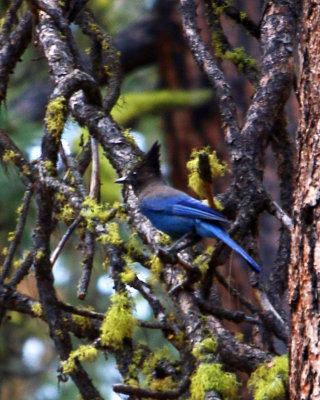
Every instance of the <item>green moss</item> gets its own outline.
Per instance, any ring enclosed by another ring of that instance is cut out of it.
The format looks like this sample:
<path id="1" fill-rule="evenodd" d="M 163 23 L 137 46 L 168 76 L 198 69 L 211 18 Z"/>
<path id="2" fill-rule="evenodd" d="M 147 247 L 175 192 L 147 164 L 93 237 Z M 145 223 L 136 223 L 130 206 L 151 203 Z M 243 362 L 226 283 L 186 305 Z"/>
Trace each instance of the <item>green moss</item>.
<path id="1" fill-rule="evenodd" d="M 97 359 L 98 355 L 98 351 L 94 346 L 90 345 L 80 345 L 79 348 L 73 351 L 69 354 L 68 360 L 63 361 L 61 362 L 62 368 L 64 374 L 69 374 L 73 372 L 76 368 L 76 361 L 83 362 L 93 362 Z"/>
<path id="2" fill-rule="evenodd" d="M 215 56 L 218 58 L 223 58 L 225 50 L 224 46 L 222 42 L 221 34 L 219 33 L 213 33 L 212 36 L 212 44 L 214 48 Z"/>
<path id="3" fill-rule="evenodd" d="M 66 100 L 64 97 L 60 96 L 51 101 L 50 102 L 47 107 L 45 121 L 48 132 L 50 132 L 52 136 L 57 138 L 59 140 L 65 125 L 66 119 Z"/>
<path id="4" fill-rule="evenodd" d="M 131 315 L 132 308 L 132 304 L 126 292 L 122 293 L 115 293 L 111 298 L 111 305 L 108 310 L 102 323 L 101 328 L 101 341 L 102 345 L 108 346 L 112 346 L 116 349 L 121 349 L 124 338 L 130 338 L 137 323 L 135 318 Z"/>
<path id="5" fill-rule="evenodd" d="M 257 71 L 258 65 L 258 61 L 248 55 L 243 47 L 236 47 L 231 51 L 226 49 L 222 41 L 221 35 L 219 32 L 212 35 L 212 43 L 214 47 L 215 55 L 216 57 L 227 60 L 236 65 L 239 70 L 243 72 L 248 68 Z"/>
<path id="6" fill-rule="evenodd" d="M 42 306 L 40 302 L 36 302 L 32 304 L 31 309 L 34 315 L 34 316 L 39 317 L 41 317 L 43 314 L 43 310 Z"/>
<path id="7" fill-rule="evenodd" d="M 216 152 L 210 152 L 209 146 L 199 150 L 193 150 L 191 154 L 190 159 L 187 164 L 187 168 L 189 171 L 189 179 L 188 183 L 189 187 L 193 189 L 198 195 L 202 199 L 206 197 L 205 185 L 206 183 L 200 178 L 199 171 L 199 154 L 207 154 L 209 159 L 211 175 L 211 180 L 219 176 L 223 176 L 228 169 L 226 163 L 220 161 L 216 155 Z"/>
<path id="8" fill-rule="evenodd" d="M 287 384 L 288 386 L 289 372 L 289 363 L 287 354 L 282 356 L 276 357 L 270 363 L 265 363 L 260 366 L 252 373 L 250 378 L 248 382 L 248 386 L 253 392 L 254 396 L 254 400 L 280 400 L 285 397 L 286 389 Z"/>
<path id="9" fill-rule="evenodd" d="M 238 398 L 237 395 L 239 384 L 236 379 L 235 374 L 224 372 L 221 364 L 212 364 L 202 363 L 198 368 L 192 376 L 191 379 L 190 391 L 192 400 L 204 400 L 206 392 L 210 390 L 214 390 L 222 396 L 224 400 L 230 400 Z"/>
<path id="10" fill-rule="evenodd" d="M 207 360 L 208 355 L 211 355 L 216 353 L 218 348 L 218 342 L 216 338 L 207 338 L 205 339 L 199 343 L 193 348 L 192 353 L 194 357 L 200 360 Z"/>
<path id="11" fill-rule="evenodd" d="M 171 91 L 169 90 L 162 90 L 139 93 L 128 93 L 122 96 L 112 111 L 112 115 L 119 124 L 125 126 L 132 120 L 136 118 L 140 118 L 148 114 L 156 114 L 161 113 L 167 110 L 180 108 L 183 109 L 198 106 L 208 101 L 212 95 L 210 90 L 205 90 L 200 90 L 186 91 L 180 90 Z"/>
<path id="12" fill-rule="evenodd" d="M 246 68 L 257 68 L 257 64 L 258 65 L 256 60 L 248 56 L 243 47 L 237 47 L 239 48 L 234 48 L 233 51 L 226 51 L 224 55 L 224 58 L 231 62 L 239 68 L 239 70 L 243 72 Z"/>
<path id="13" fill-rule="evenodd" d="M 240 20 L 243 21 L 246 17 L 247 16 L 246 12 L 240 12 L 239 17 L 240 15 Z"/>

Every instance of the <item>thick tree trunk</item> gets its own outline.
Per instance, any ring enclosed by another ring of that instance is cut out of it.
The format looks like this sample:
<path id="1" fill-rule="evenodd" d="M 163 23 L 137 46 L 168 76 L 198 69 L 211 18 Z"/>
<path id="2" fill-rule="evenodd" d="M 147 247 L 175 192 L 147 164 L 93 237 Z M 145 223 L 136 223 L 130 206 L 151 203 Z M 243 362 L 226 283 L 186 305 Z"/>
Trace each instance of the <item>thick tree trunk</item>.
<path id="1" fill-rule="evenodd" d="M 319 104 L 320 92 L 320 43 L 319 39 L 320 25 L 320 0 L 314 1 L 304 0 L 301 27 L 301 41 L 300 52 L 301 60 L 300 91 L 300 119 L 297 140 L 297 167 L 296 188 L 294 196 L 294 214 L 295 225 L 292 240 L 292 257 L 289 272 L 289 291 L 292 319 L 290 389 L 290 398 L 298 400 L 309 399 L 320 399 L 320 320 L 319 316 L 320 302 L 319 298 L 320 280 L 320 144 L 320 108 Z"/>

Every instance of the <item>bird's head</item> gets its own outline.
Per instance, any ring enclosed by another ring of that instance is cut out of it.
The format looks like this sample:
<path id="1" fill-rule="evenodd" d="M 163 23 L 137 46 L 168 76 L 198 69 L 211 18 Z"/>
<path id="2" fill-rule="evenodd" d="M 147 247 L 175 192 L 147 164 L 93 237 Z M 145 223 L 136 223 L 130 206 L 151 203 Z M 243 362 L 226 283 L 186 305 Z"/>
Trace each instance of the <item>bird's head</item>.
<path id="1" fill-rule="evenodd" d="M 136 194 L 138 194 L 146 185 L 155 180 L 161 179 L 160 160 L 160 144 L 156 141 L 142 159 L 127 176 L 125 176 L 115 181 L 117 183 L 126 183 L 131 184 Z"/>

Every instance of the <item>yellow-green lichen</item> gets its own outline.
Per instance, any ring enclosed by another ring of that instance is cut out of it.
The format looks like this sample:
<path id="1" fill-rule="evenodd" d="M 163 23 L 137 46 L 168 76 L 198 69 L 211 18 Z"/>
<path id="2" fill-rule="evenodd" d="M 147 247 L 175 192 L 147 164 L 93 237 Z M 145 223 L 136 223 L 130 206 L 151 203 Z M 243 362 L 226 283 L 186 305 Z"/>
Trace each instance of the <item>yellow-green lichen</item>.
<path id="1" fill-rule="evenodd" d="M 115 201 L 112 206 L 113 209 L 116 209 L 116 217 L 121 221 L 128 221 L 128 217 L 129 218 L 125 207 L 124 204 L 121 203 L 117 201 Z"/>
<path id="2" fill-rule="evenodd" d="M 36 259 L 39 260 L 45 256 L 45 255 L 44 251 L 40 249 L 41 250 L 38 250 L 35 256 Z"/>
<path id="3" fill-rule="evenodd" d="M 12 150 L 6 149 L 3 154 L 2 157 L 2 161 L 7 163 L 8 162 L 14 162 L 17 156 L 17 154 Z"/>
<path id="4" fill-rule="evenodd" d="M 108 224 L 108 232 L 107 234 L 103 234 L 99 236 L 98 241 L 102 243 L 103 244 L 108 243 L 112 244 L 116 246 L 120 246 L 123 242 L 123 241 L 120 236 L 119 229 L 119 225 L 117 222 L 113 222 Z"/>
<path id="5" fill-rule="evenodd" d="M 18 216 L 21 215 L 23 208 L 23 204 L 22 204 L 17 208 L 16 212 Z"/>
<path id="6" fill-rule="evenodd" d="M 140 384 L 139 386 L 139 382 L 138 380 L 133 378 L 128 378 L 130 379 L 126 379 L 125 382 L 128 385 L 135 388 L 139 388 Z"/>
<path id="7" fill-rule="evenodd" d="M 53 137 L 60 139 L 60 137 L 64 128 L 65 123 L 66 119 L 66 100 L 64 97 L 60 96 L 49 102 L 46 112 L 45 121 L 48 132 L 50 132 Z"/>
<path id="8" fill-rule="evenodd" d="M 227 7 L 229 6 L 229 2 L 227 1 L 222 4 L 223 5 L 217 5 L 219 4 L 215 1 L 211 1 L 211 5 L 213 13 L 217 16 L 220 16 Z"/>
<path id="9" fill-rule="evenodd" d="M 13 262 L 13 265 L 15 269 L 19 269 L 23 263 L 24 261 L 25 260 L 21 258 L 16 260 Z"/>
<path id="10" fill-rule="evenodd" d="M 165 346 L 164 347 L 150 354 L 149 357 L 144 360 L 142 368 L 142 372 L 146 378 L 146 383 L 148 387 L 152 390 L 170 390 L 174 389 L 178 385 L 171 379 L 167 379 L 170 377 L 166 377 L 163 379 L 154 379 L 154 371 L 158 364 L 162 360 L 169 360 L 171 359 L 169 347 Z"/>
<path id="11" fill-rule="evenodd" d="M 223 176 L 228 169 L 227 164 L 219 160 L 215 152 L 210 152 L 209 146 L 199 150 L 193 150 L 191 154 L 190 159 L 187 164 L 187 168 L 189 171 L 189 179 L 188 183 L 189 187 L 193 189 L 198 195 L 202 199 L 206 197 L 206 192 L 205 187 L 206 183 L 200 178 L 199 169 L 199 155 L 203 154 L 207 154 L 209 159 L 210 168 L 211 176 L 211 180 L 219 176 Z"/>
<path id="12" fill-rule="evenodd" d="M 194 259 L 194 263 L 199 269 L 201 273 L 202 277 L 204 277 L 209 267 L 209 262 L 211 258 L 211 256 L 215 248 L 212 246 L 208 246 L 205 251 Z"/>
<path id="13" fill-rule="evenodd" d="M 10 233 L 9 231 L 8 237 L 8 241 L 10 242 L 14 241 L 16 237 L 16 233 L 15 231 L 11 231 Z"/>
<path id="14" fill-rule="evenodd" d="M 137 323 L 135 318 L 132 315 L 132 303 L 129 298 L 127 292 L 117 293 L 111 296 L 111 304 L 106 314 L 101 326 L 101 341 L 102 345 L 108 346 L 112 346 L 116 349 L 121 349 L 124 338 L 130 338 Z"/>
<path id="15" fill-rule="evenodd" d="M 78 349 L 75 350 L 70 352 L 68 359 L 61 362 L 62 370 L 64 374 L 69 374 L 73 372 L 76 368 L 76 361 L 83 362 L 93 362 L 97 359 L 98 355 L 98 351 L 94 346 L 90 345 L 80 345 Z"/>
<path id="16" fill-rule="evenodd" d="M 78 325 L 82 328 L 84 329 L 91 328 L 91 321 L 89 317 L 84 316 L 76 314 L 73 314 L 72 316 L 72 320 Z"/>
<path id="17" fill-rule="evenodd" d="M 129 284 L 134 281 L 134 280 L 136 276 L 135 272 L 131 269 L 130 268 L 127 264 L 123 272 L 120 273 L 121 279 L 121 281 L 125 284 Z"/>
<path id="18" fill-rule="evenodd" d="M 212 337 L 213 338 L 207 338 L 203 340 L 203 341 L 199 343 L 192 349 L 192 353 L 194 357 L 200 360 L 207 360 L 207 357 L 211 355 L 216 353 L 218 348 L 218 343 L 217 339 Z"/>
<path id="19" fill-rule="evenodd" d="M 241 332 L 237 332 L 236 334 L 235 332 L 235 336 L 239 341 L 243 342 L 244 338 L 244 334 Z"/>
<path id="20" fill-rule="evenodd" d="M 157 379 L 153 378 L 148 386 L 149 389 L 151 390 L 158 391 L 162 391 L 173 390 L 177 388 L 177 382 L 174 382 L 171 376 L 167 376 L 161 379 Z"/>
<path id="21" fill-rule="evenodd" d="M 55 166 L 53 162 L 49 160 L 45 160 L 43 164 L 46 170 L 46 172 L 48 175 L 52 175 L 55 174 L 56 170 Z"/>
<path id="22" fill-rule="evenodd" d="M 68 203 L 66 203 L 61 209 L 60 213 L 56 215 L 57 217 L 57 219 L 61 220 L 67 223 L 71 222 L 75 219 L 76 215 L 75 209 Z"/>
<path id="23" fill-rule="evenodd" d="M 140 348 L 134 351 L 132 359 L 132 361 L 129 366 L 129 376 L 130 378 L 125 382 L 130 385 L 129 381 L 133 381 L 135 388 L 139 386 L 138 376 L 139 374 L 140 366 L 143 354 L 143 350 Z"/>
<path id="24" fill-rule="evenodd" d="M 109 77 L 115 76 L 114 75 L 114 73 L 110 71 L 110 67 L 108 65 L 104 65 L 103 67 L 106 75 Z"/>
<path id="25" fill-rule="evenodd" d="M 150 283 L 154 283 L 158 281 L 159 281 L 161 273 L 163 269 L 163 265 L 158 257 L 154 254 L 151 258 L 149 262 L 150 268 L 151 273 L 152 271 L 152 276 L 150 276 L 149 281 Z"/>
<path id="26" fill-rule="evenodd" d="M 130 235 L 129 239 L 126 244 L 126 248 L 130 257 L 138 256 L 142 254 L 142 247 L 143 245 L 137 233 L 135 232 L 134 232 Z"/>
<path id="27" fill-rule="evenodd" d="M 221 395 L 224 400 L 230 400 L 238 398 L 237 395 L 239 384 L 237 381 L 235 374 L 224 372 L 221 364 L 214 364 L 204 363 L 199 366 L 195 372 L 191 377 L 191 383 L 190 387 L 191 397 L 192 400 L 204 400 L 206 392 L 210 390 L 215 391 Z"/>
<path id="28" fill-rule="evenodd" d="M 267 362 L 258 367 L 252 374 L 248 382 L 248 386 L 253 392 L 254 400 L 280 400 L 285 397 L 286 389 L 287 384 L 288 386 L 289 368 L 289 363 L 287 354 L 282 356 L 276 357 L 270 362 L 268 364 Z"/>
<path id="29" fill-rule="evenodd" d="M 166 234 L 161 232 L 162 233 L 159 233 L 157 237 L 158 243 L 162 246 L 168 246 L 170 245 L 172 241 L 169 235 Z"/>
<path id="30" fill-rule="evenodd" d="M 128 143 L 134 147 L 136 147 L 136 145 L 135 140 L 133 135 L 131 134 L 130 129 L 125 129 L 123 132 L 124 137 L 126 138 Z"/>
<path id="31" fill-rule="evenodd" d="M 224 208 L 224 207 L 220 201 L 216 198 L 213 199 L 214 203 L 215 206 L 218 211 L 222 211 Z"/>
<path id="32" fill-rule="evenodd" d="M 31 174 L 31 172 L 29 168 L 25 165 L 23 165 L 22 168 L 23 172 L 26 176 L 30 176 Z"/>
<path id="33" fill-rule="evenodd" d="M 106 223 L 109 220 L 112 213 L 109 208 L 106 207 L 106 204 L 99 204 L 93 199 L 89 197 L 88 197 L 83 201 L 82 205 L 82 209 L 80 215 L 84 217 L 84 218 L 87 223 L 87 228 L 91 231 L 92 231 L 94 226 L 94 222 Z"/>
<path id="34" fill-rule="evenodd" d="M 3 256 L 7 256 L 8 252 L 8 247 L 4 247 L 1 252 L 1 253 Z"/>
<path id="35" fill-rule="evenodd" d="M 107 255 L 103 261 L 102 266 L 102 268 L 105 270 L 107 270 L 110 263 L 110 260 L 108 256 Z"/>
<path id="36" fill-rule="evenodd" d="M 37 317 L 41 317 L 43 314 L 43 310 L 42 306 L 40 302 L 36 302 L 31 305 L 31 307 L 32 313 Z"/>

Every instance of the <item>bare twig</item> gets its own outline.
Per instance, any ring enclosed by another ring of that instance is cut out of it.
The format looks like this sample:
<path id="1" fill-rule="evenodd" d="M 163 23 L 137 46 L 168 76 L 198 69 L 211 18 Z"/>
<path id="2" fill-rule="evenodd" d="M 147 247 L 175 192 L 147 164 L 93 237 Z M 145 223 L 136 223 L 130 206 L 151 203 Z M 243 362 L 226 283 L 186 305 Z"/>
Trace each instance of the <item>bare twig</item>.
<path id="1" fill-rule="evenodd" d="M 80 222 L 81 222 L 82 218 L 81 216 L 77 216 L 76 218 L 68 228 L 68 229 L 64 235 L 63 236 L 55 250 L 53 252 L 50 258 L 50 261 L 53 267 L 58 258 L 64 246 L 69 238 Z"/>

